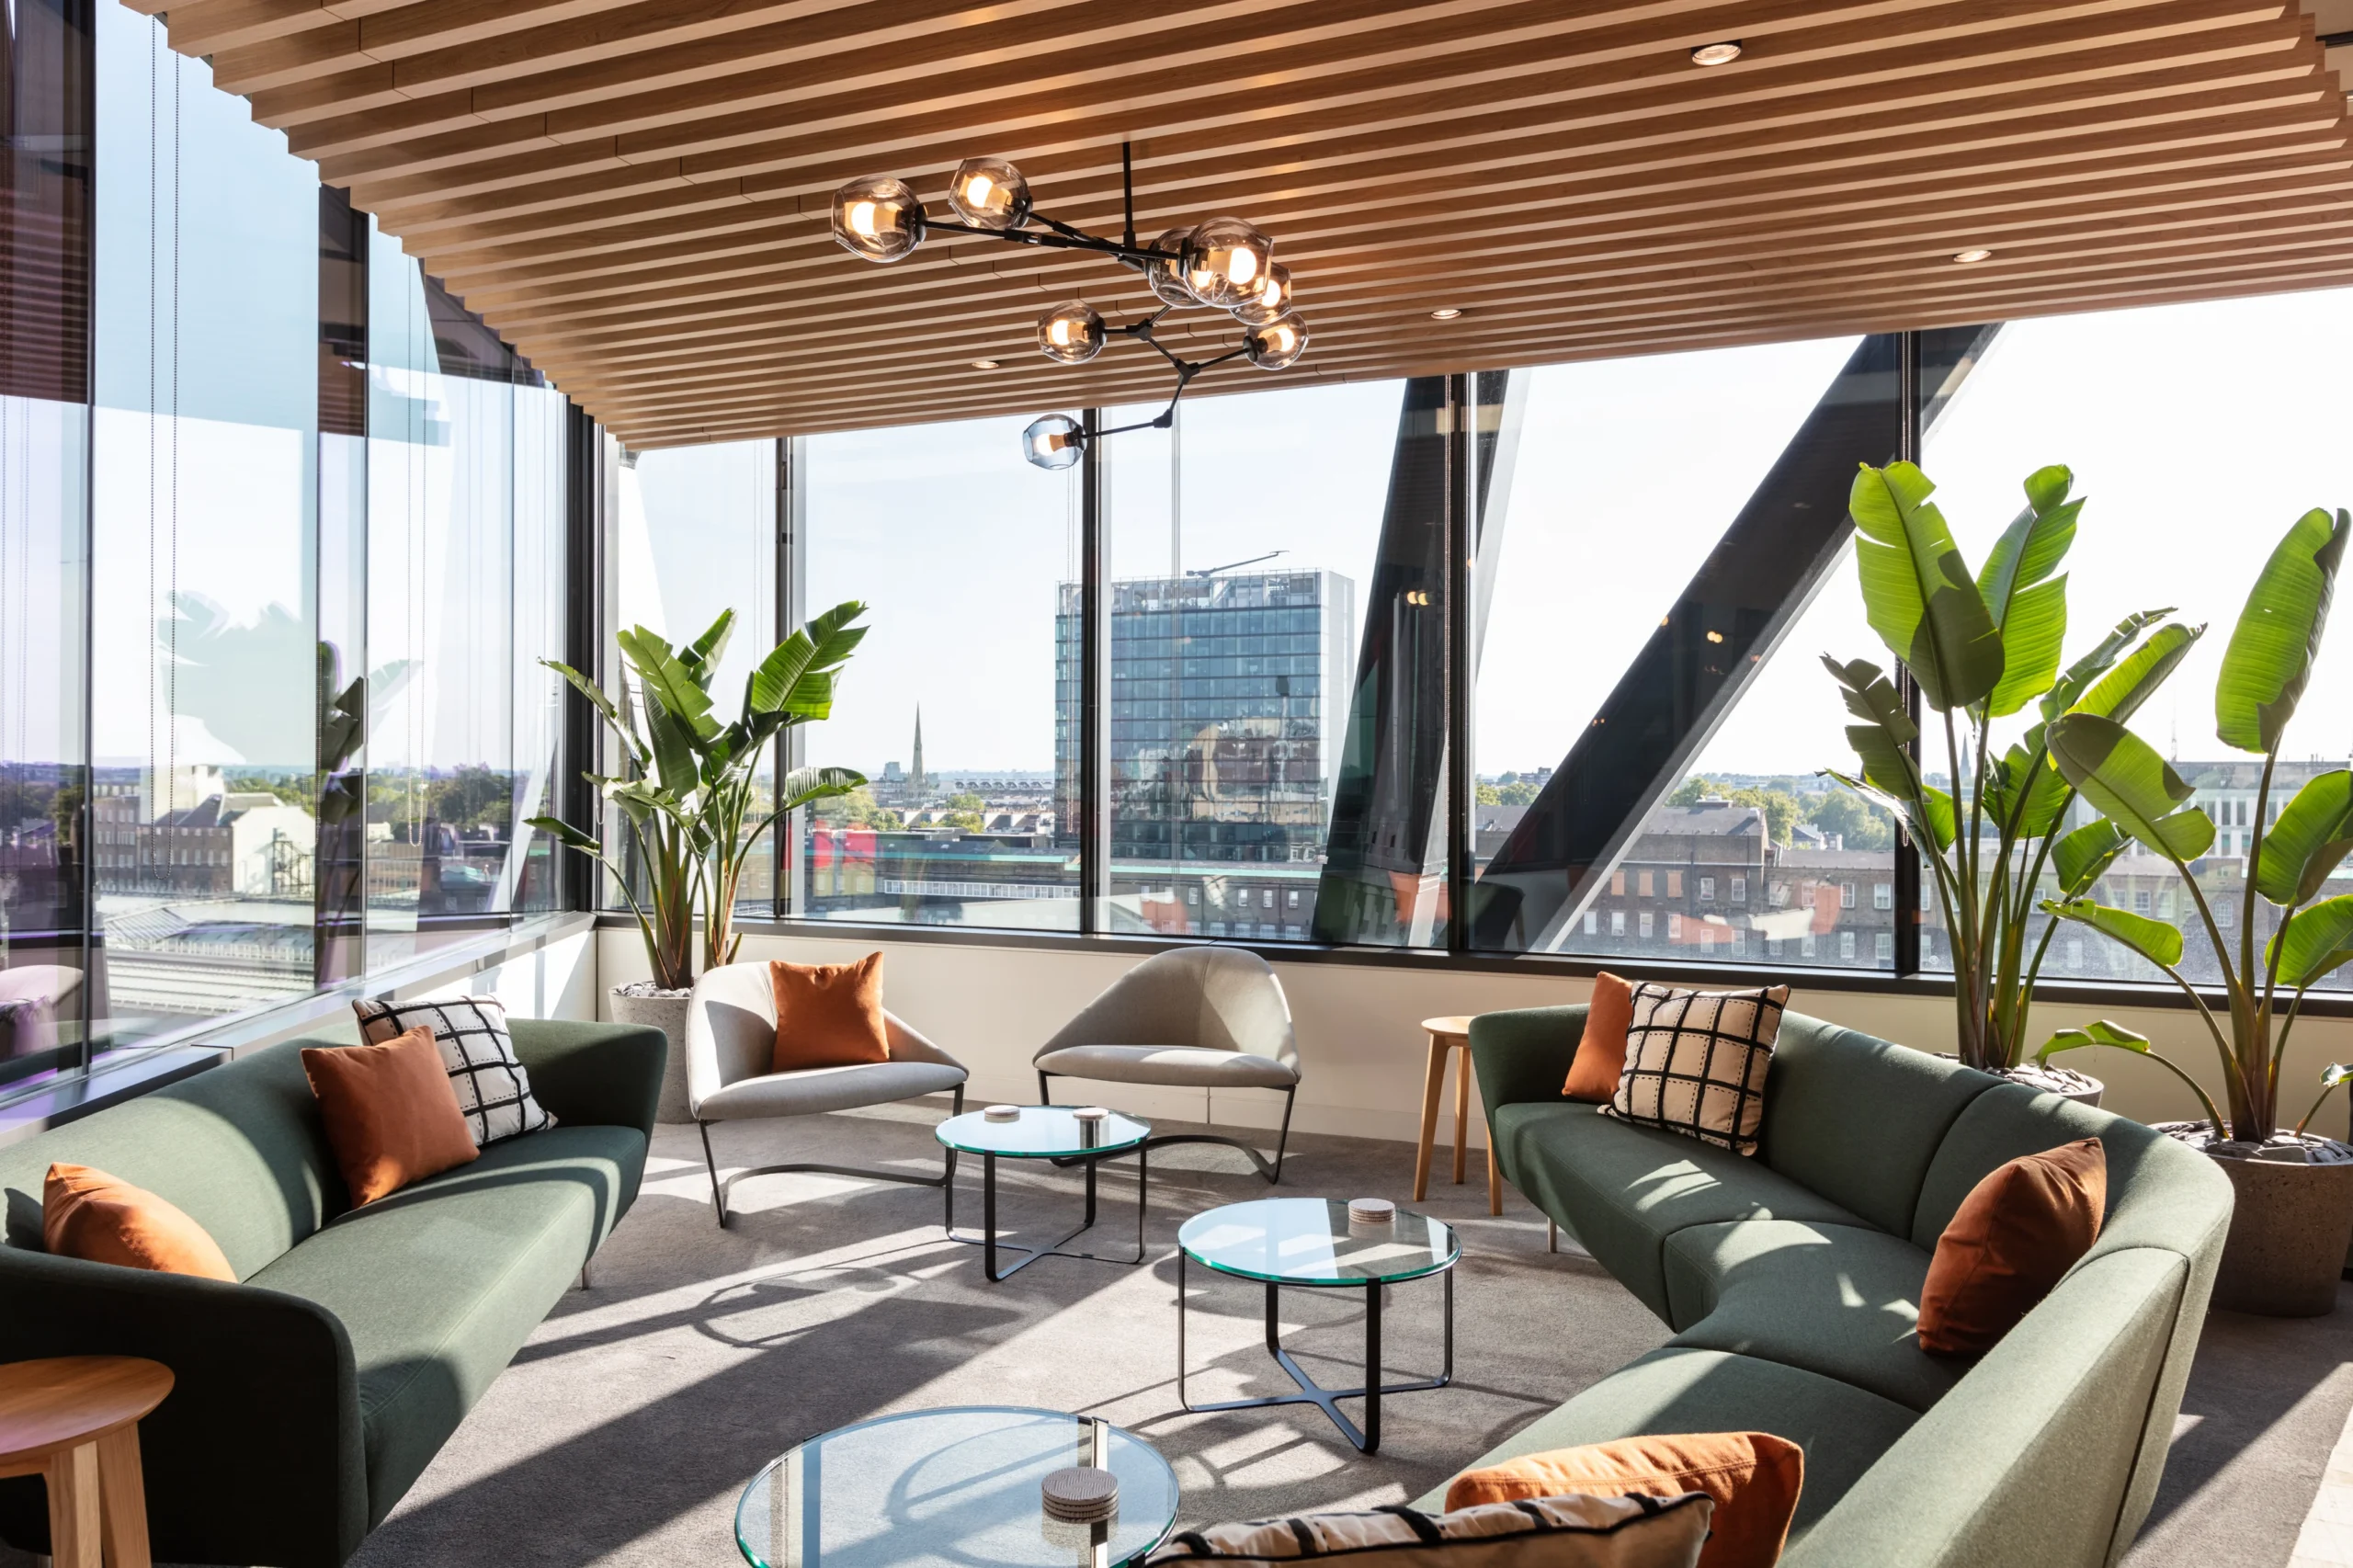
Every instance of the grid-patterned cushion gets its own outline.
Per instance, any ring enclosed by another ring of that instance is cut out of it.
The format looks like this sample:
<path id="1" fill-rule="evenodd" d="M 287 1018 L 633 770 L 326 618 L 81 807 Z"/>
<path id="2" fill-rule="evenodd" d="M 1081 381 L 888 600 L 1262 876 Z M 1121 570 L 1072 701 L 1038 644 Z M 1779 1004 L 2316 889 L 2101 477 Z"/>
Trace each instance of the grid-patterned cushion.
<path id="1" fill-rule="evenodd" d="M 1787 985 L 1733 992 L 1699 992 L 1644 983 L 1634 989 L 1624 1067 L 1614 1098 L 1603 1112 L 1618 1119 L 1695 1138 L 1748 1156 L 1757 1152 L 1768 1067 L 1788 995 Z"/>
<path id="2" fill-rule="evenodd" d="M 1148 1560 L 1149 1568 L 1175 1568 L 1188 1562 L 1216 1562 L 1231 1568 L 1336 1558 L 1377 1561 L 1385 1568 L 1693 1568 L 1708 1536 L 1713 1501 L 1695 1492 L 1667 1497 L 1568 1495 L 1483 1504 L 1436 1516 L 1400 1505 L 1360 1513 L 1329 1513 L 1181 1531 Z"/>
<path id="3" fill-rule="evenodd" d="M 516 1056 L 502 1004 L 492 997 L 465 997 L 402 1002 L 361 1000 L 354 1004 L 364 1042 L 382 1045 L 420 1024 L 430 1028 L 470 1132 L 478 1147 L 554 1126 L 554 1119 L 532 1096 L 528 1074 Z"/>

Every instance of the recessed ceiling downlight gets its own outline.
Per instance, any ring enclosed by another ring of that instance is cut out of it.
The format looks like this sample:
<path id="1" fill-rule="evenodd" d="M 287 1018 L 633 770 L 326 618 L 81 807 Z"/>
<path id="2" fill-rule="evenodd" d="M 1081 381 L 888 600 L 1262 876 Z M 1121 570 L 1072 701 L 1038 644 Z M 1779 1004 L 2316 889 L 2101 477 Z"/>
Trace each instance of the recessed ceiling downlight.
<path id="1" fill-rule="evenodd" d="M 1724 40 L 1698 47 L 1691 51 L 1690 59 L 1694 64 L 1704 67 L 1723 65 L 1737 60 L 1743 54 L 1743 43 L 1738 40 Z"/>
<path id="2" fill-rule="evenodd" d="M 1434 310 L 1430 312 L 1431 319 L 1441 322 L 1451 321 L 1459 318 L 1464 313 L 1461 309 L 1453 307 L 1444 307 Z"/>
<path id="3" fill-rule="evenodd" d="M 1950 257 L 1955 264 L 1971 265 L 1990 259 L 1995 254 L 1990 248 L 1973 247 L 1959 251 Z"/>
<path id="4" fill-rule="evenodd" d="M 981 358 L 971 362 L 972 368 L 981 370 L 993 370 L 1000 368 L 1000 362 L 991 358 Z"/>

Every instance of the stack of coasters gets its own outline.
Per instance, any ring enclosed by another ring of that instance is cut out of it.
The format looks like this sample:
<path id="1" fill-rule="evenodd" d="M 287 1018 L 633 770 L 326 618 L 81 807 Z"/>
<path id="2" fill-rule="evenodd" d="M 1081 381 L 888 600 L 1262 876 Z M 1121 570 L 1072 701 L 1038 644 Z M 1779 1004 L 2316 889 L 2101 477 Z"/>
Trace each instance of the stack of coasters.
<path id="1" fill-rule="evenodd" d="M 1117 1477 L 1108 1470 L 1092 1467 L 1071 1467 L 1050 1472 L 1041 1482 L 1041 1505 L 1047 1518 L 1073 1524 L 1096 1524 L 1108 1520 L 1117 1513 L 1119 1486 Z"/>

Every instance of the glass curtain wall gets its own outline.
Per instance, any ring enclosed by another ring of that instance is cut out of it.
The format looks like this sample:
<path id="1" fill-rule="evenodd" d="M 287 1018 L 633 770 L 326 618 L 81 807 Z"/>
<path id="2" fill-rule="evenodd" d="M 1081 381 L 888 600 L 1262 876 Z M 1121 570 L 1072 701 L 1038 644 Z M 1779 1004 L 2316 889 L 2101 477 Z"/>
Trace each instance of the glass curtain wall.
<path id="1" fill-rule="evenodd" d="M 1080 469 L 1044 472 L 1024 460 L 1018 436 L 1027 419 L 990 419 L 800 438 L 793 465 L 801 608 L 813 614 L 849 599 L 868 603 L 868 636 L 838 681 L 833 718 L 801 732 L 804 764 L 854 767 L 870 781 L 865 790 L 805 812 L 801 912 L 808 917 L 1072 931 L 1079 928 L 1077 824 L 1062 820 L 1056 790 L 1058 708 L 1075 666 L 1060 661 L 1055 631 L 1079 572 Z"/>
<path id="2" fill-rule="evenodd" d="M 0 160 L 0 1091 L 80 1060 L 90 998 L 85 946 L 88 792 L 85 676 L 89 449 L 88 280 L 93 111 L 87 7 L 66 0 L 26 0 L 0 11 L 0 110 L 6 140 Z"/>
<path id="3" fill-rule="evenodd" d="M 2341 369 L 2353 357 L 2353 290 L 2040 319 L 2009 324 L 1924 446 L 1923 468 L 1939 485 L 1938 503 L 1972 564 L 2021 505 L 2020 481 L 2040 464 L 2066 463 L 2086 500 L 2069 564 L 2067 657 L 2075 657 L 2131 612 L 2164 608 L 2208 632 L 2131 723 L 2165 756 L 2217 825 L 2215 846 L 2194 869 L 2217 919 L 2241 917 L 2261 759 L 2222 745 L 2215 736 L 2214 682 L 2230 631 L 2262 564 L 2290 524 L 2310 507 L 2347 506 L 2353 497 L 2353 392 Z M 2266 814 L 2273 816 L 2307 779 L 2353 758 L 2353 634 L 2340 593 L 2337 613 L 2288 733 Z M 2187 937 L 2184 972 L 2196 981 L 2220 979 L 2193 905 L 2170 863 L 2135 846 L 2111 865 L 2091 894 L 2101 903 L 2181 926 Z M 2163 981 L 2159 971 L 2119 945 L 2073 926 L 2054 934 L 2043 972 L 2059 979 Z M 1922 967 L 1949 971 L 1950 951 L 1938 910 L 1927 908 Z M 2353 892 L 2353 866 L 2341 867 L 2317 896 Z M 2277 911 L 2256 900 L 2259 947 Z M 2324 986 L 2353 989 L 2353 970 L 2339 970 Z M 2090 820 L 2078 801 L 2064 825 Z"/>
<path id="4" fill-rule="evenodd" d="M 557 800 L 561 693 L 537 658 L 561 653 L 566 633 L 565 402 L 265 130 L 195 62 L 169 51 L 160 21 L 110 0 L 83 6 L 34 3 L 6 10 L 6 242 L 0 248 L 0 1094 L 89 1062 L 93 1052 L 150 1045 L 398 960 L 450 929 L 557 906 L 551 847 L 515 824 Z"/>

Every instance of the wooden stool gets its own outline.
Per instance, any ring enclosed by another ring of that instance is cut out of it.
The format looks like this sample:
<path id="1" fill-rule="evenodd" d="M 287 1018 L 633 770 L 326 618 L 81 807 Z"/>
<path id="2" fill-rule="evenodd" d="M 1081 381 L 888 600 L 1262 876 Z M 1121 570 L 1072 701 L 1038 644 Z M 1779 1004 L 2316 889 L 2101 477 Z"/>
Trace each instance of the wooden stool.
<path id="1" fill-rule="evenodd" d="M 1453 1134 L 1453 1182 L 1464 1182 L 1472 1064 L 1468 1046 L 1468 1030 L 1472 1020 L 1467 1015 L 1426 1018 L 1420 1026 L 1429 1034 L 1427 1066 L 1416 1156 L 1414 1199 L 1420 1202 L 1426 1196 L 1449 1054 L 1460 1047 L 1461 1054 L 1457 1063 L 1455 1116 Z M 1501 1214 L 1501 1184 L 1491 1140 L 1487 1153 L 1487 1176 L 1491 1214 Z"/>
<path id="2" fill-rule="evenodd" d="M 119 1356 L 84 1356 L 0 1364 L 0 1478 L 40 1474 L 46 1481 L 51 1537 L 50 1558 L 55 1568 L 151 1568 L 137 1423 L 163 1400 L 174 1385 L 173 1372 L 155 1361 Z"/>

